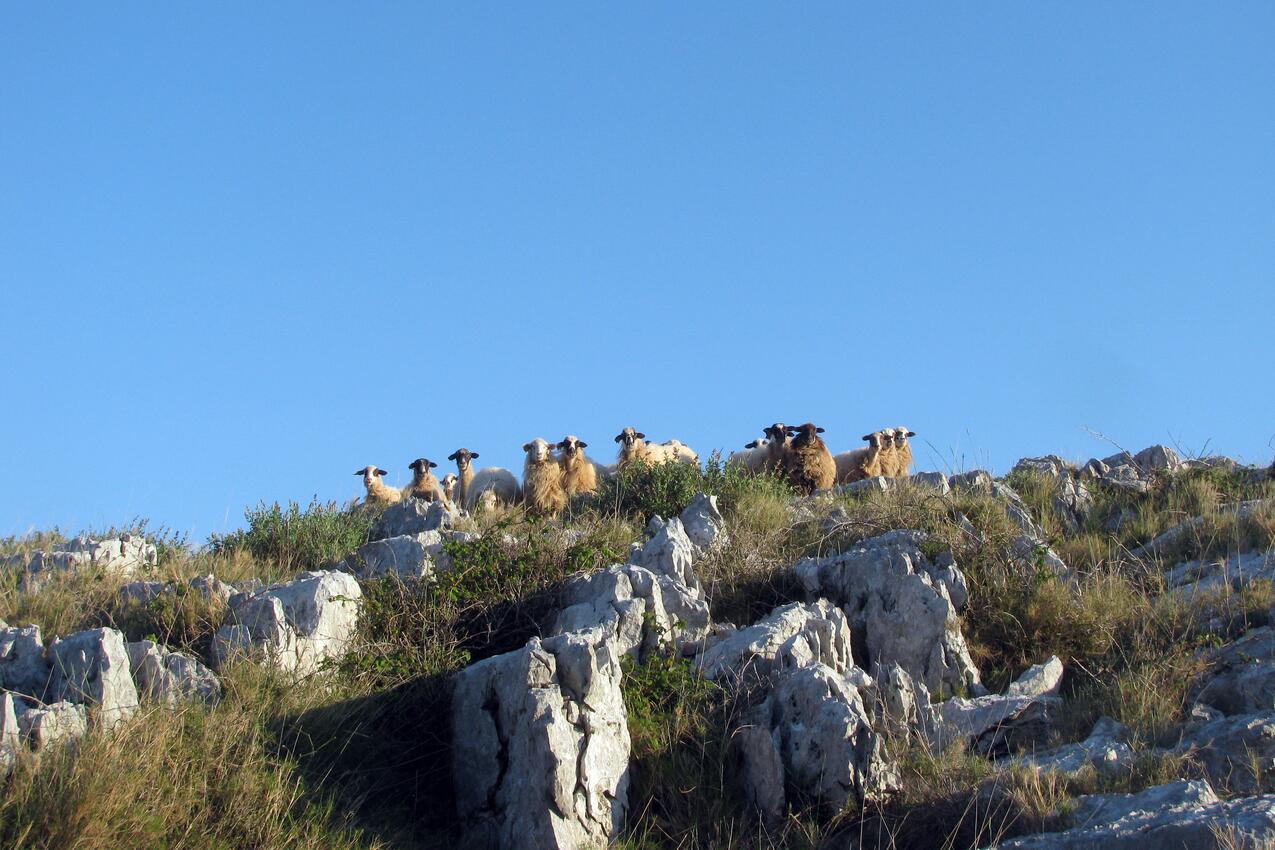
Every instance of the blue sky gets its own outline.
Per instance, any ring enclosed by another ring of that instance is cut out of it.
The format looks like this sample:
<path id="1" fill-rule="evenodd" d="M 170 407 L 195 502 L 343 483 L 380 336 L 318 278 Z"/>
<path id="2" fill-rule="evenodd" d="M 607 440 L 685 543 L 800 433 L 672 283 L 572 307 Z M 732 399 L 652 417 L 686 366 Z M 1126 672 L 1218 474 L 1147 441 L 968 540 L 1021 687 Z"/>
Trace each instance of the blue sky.
<path id="1" fill-rule="evenodd" d="M 819 422 L 835 451 L 875 428 L 905 423 L 918 432 L 919 467 L 1009 467 L 1018 456 L 1054 452 L 1078 459 L 1112 453 L 1087 427 L 1133 449 L 1164 440 L 1268 463 L 1275 450 L 1271 331 L 1275 295 L 1275 3 L 739 4 L 373 4 L 370 10 L 316 3 L 7 5 L 0 13 L 0 358 L 7 414 L 0 418 L 0 535 L 58 524 L 68 531 L 146 516 L 200 538 L 239 525 L 244 506 L 263 500 L 349 499 L 362 490 L 352 471 L 373 462 L 405 482 L 410 460 L 470 446 L 487 462 L 519 468 L 526 439 L 577 433 L 608 459 L 622 425 L 708 449 L 743 445 L 772 420 Z"/>

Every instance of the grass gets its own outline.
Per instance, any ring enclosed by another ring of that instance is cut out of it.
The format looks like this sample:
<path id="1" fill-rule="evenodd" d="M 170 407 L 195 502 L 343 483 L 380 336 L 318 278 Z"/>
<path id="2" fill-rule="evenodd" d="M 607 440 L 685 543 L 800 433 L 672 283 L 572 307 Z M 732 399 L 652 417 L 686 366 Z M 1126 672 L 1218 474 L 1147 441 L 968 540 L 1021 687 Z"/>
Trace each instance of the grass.
<path id="1" fill-rule="evenodd" d="M 529 519 L 516 510 L 502 510 L 463 521 L 483 537 L 446 546 L 456 568 L 429 581 L 388 577 L 367 581 L 354 651 L 300 683 L 245 664 L 225 673 L 226 698 L 216 708 L 146 709 L 114 734 L 92 734 L 80 746 L 25 758 L 0 797 L 0 846 L 20 848 L 89 847 L 338 848 L 438 847 L 457 844 L 450 784 L 449 675 L 469 663 L 516 648 L 550 626 L 563 580 L 623 559 L 651 515 L 676 516 L 700 490 L 718 495 L 729 540 L 695 564 L 717 622 L 748 623 L 801 596 L 790 569 L 800 557 L 828 555 L 892 528 L 924 530 L 928 555 L 951 550 L 971 589 L 961 628 L 988 686 L 997 691 L 1030 665 L 1057 654 L 1066 662 L 1065 706 L 1050 744 L 1082 739 L 1102 714 L 1130 725 L 1137 751 L 1170 742 L 1205 663 L 1199 651 L 1266 623 L 1275 600 L 1269 583 L 1187 602 L 1164 593 L 1161 565 L 1128 557 L 1131 550 L 1191 517 L 1205 518 L 1166 558 L 1215 557 L 1275 545 L 1275 507 L 1240 518 L 1228 505 L 1275 495 L 1275 484 L 1216 468 L 1160 477 L 1147 495 L 1096 489 L 1094 510 L 1081 528 L 1069 531 L 1053 504 L 1053 483 L 1040 476 L 1018 475 L 1010 482 L 1070 568 L 1067 576 L 1013 556 L 1009 544 L 1021 533 L 994 497 L 909 486 L 797 503 L 781 480 L 746 477 L 712 457 L 704 470 L 679 465 L 633 466 L 592 499 L 578 499 L 562 522 Z M 737 786 L 730 734 L 748 697 L 702 681 L 686 661 L 657 655 L 641 666 L 626 661 L 623 684 L 632 740 L 630 827 L 619 844 L 630 850 L 841 846 L 853 840 L 869 847 L 977 847 L 1008 836 L 1065 824 L 1071 798 L 1083 793 L 1133 790 L 1191 773 L 1191 764 L 1141 754 L 1130 774 L 1114 779 L 1089 770 L 1068 778 L 1002 769 L 959 748 L 936 754 L 910 740 L 891 740 L 905 783 L 894 800 L 832 814 L 799 808 L 779 824 L 763 825 L 751 814 Z M 328 504 L 259 505 L 245 513 L 245 528 L 196 549 L 168 534 L 149 580 L 170 582 L 175 592 L 141 606 L 120 602 L 121 577 L 92 572 L 56 580 L 37 593 L 19 594 L 16 575 L 0 574 L 0 617 L 11 623 L 39 623 L 46 638 L 104 624 L 204 656 L 225 607 L 185 588 L 194 575 L 272 581 L 340 559 L 366 541 L 374 516 Z M 66 537 L 58 530 L 0 540 L 0 557 L 54 546 Z"/>

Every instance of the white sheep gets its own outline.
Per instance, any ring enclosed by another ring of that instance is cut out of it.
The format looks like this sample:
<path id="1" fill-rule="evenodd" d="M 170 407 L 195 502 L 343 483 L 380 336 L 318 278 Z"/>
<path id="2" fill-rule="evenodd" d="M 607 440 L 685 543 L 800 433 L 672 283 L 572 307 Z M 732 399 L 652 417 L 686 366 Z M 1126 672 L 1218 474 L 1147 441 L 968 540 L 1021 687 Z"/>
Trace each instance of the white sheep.
<path id="1" fill-rule="evenodd" d="M 649 465 L 656 465 L 668 462 L 678 462 L 699 466 L 699 455 L 689 447 L 675 439 L 658 444 L 645 442 L 645 435 L 628 426 L 614 438 L 616 442 L 621 444 L 616 466 L 618 470 L 622 470 L 635 460 L 642 460 Z"/>
<path id="2" fill-rule="evenodd" d="M 481 503 L 479 498 L 488 491 L 494 492 L 496 501 L 507 505 L 514 505 L 519 501 L 520 493 L 517 479 L 509 470 L 499 467 L 487 467 L 475 472 L 472 466 L 472 460 L 478 458 L 479 454 L 462 447 L 447 458 L 456 462 L 459 478 L 458 489 L 459 503 L 468 510 Z M 490 500 L 483 500 L 481 504 L 486 505 Z"/>
<path id="3" fill-rule="evenodd" d="M 363 481 L 367 494 L 365 503 L 369 505 L 390 505 L 401 501 L 402 493 L 396 488 L 386 485 L 381 481 L 381 477 L 389 474 L 384 470 L 373 465 L 369 465 L 353 474 L 363 476 Z"/>
<path id="4" fill-rule="evenodd" d="M 524 464 L 523 489 L 524 499 L 529 511 L 539 514 L 556 515 L 566 508 L 568 497 L 563 485 L 563 471 L 550 443 L 539 437 L 523 445 L 523 449 L 527 456 Z"/>
<path id="5" fill-rule="evenodd" d="M 596 464 L 586 456 L 584 450 L 589 445 L 573 435 L 568 435 L 556 445 L 560 451 L 559 460 L 563 476 L 563 485 L 568 497 L 583 493 L 590 494 L 596 492 L 598 485 L 598 470 Z"/>
<path id="6" fill-rule="evenodd" d="M 727 468 L 737 468 L 751 475 L 757 475 L 765 470 L 770 456 L 768 439 L 759 438 L 746 444 L 744 449 L 733 452 L 729 455 L 726 464 Z"/>
<path id="7" fill-rule="evenodd" d="M 424 458 L 418 458 L 408 466 L 413 472 L 413 478 L 411 482 L 403 491 L 404 497 L 418 498 L 427 501 L 446 501 L 447 499 L 443 486 L 430 470 L 439 465 Z"/>
<path id="8" fill-rule="evenodd" d="M 440 481 L 447 502 L 454 505 L 458 504 L 457 500 L 458 494 L 458 476 L 454 473 L 448 472 Z"/>
<path id="9" fill-rule="evenodd" d="M 884 432 L 876 431 L 861 438 L 868 442 L 868 446 L 841 453 L 833 457 L 836 468 L 836 483 L 841 484 L 884 475 L 882 460 L 886 445 Z"/>

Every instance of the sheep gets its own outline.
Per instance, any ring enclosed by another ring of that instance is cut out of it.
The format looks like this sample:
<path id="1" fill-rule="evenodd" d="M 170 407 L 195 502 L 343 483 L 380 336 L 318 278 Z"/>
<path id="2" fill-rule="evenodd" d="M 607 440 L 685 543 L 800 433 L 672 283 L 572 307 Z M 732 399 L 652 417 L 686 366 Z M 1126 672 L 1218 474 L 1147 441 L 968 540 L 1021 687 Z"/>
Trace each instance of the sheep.
<path id="1" fill-rule="evenodd" d="M 598 485 L 598 472 L 595 464 L 585 454 L 583 450 L 589 445 L 573 435 L 568 435 L 556 445 L 560 451 L 559 462 L 563 475 L 563 486 L 568 497 L 583 493 L 590 494 L 596 492 Z"/>
<path id="2" fill-rule="evenodd" d="M 778 422 L 762 430 L 767 438 L 767 454 L 764 465 L 764 472 L 782 474 L 785 468 L 787 455 L 792 443 L 788 425 Z"/>
<path id="3" fill-rule="evenodd" d="M 541 438 L 536 438 L 522 446 L 527 455 L 524 466 L 523 479 L 524 500 L 530 513 L 556 515 L 566 508 L 568 497 L 563 485 L 563 471 L 549 443 Z"/>
<path id="4" fill-rule="evenodd" d="M 621 445 L 616 464 L 617 470 L 622 470 L 635 460 L 641 460 L 650 465 L 656 465 L 673 461 L 699 466 L 699 455 L 684 444 L 675 439 L 659 444 L 645 442 L 645 434 L 636 431 L 631 427 L 626 427 L 613 439 Z"/>
<path id="5" fill-rule="evenodd" d="M 904 478 L 910 476 L 910 470 L 913 463 L 913 454 L 908 440 L 916 434 L 908 429 L 905 425 L 893 429 L 892 441 L 893 439 L 892 468 L 887 474 L 895 478 Z"/>
<path id="6" fill-rule="evenodd" d="M 459 503 L 457 501 L 458 491 L 458 478 L 456 474 L 448 472 L 440 481 L 447 502 L 454 505 Z"/>
<path id="7" fill-rule="evenodd" d="M 862 438 L 870 444 L 868 446 L 841 453 L 833 457 L 836 468 L 836 483 L 841 484 L 883 475 L 884 473 L 882 461 L 885 448 L 885 437 L 883 432 L 877 431 Z"/>
<path id="8" fill-rule="evenodd" d="M 728 468 L 737 468 L 751 475 L 757 475 L 765 470 L 769 456 L 769 441 L 765 439 L 757 439 L 746 444 L 743 450 L 732 452 L 729 456 L 726 464 Z"/>
<path id="9" fill-rule="evenodd" d="M 446 494 L 439 481 L 430 470 L 439 465 L 424 458 L 418 458 L 407 467 L 413 471 L 413 480 L 403 491 L 405 497 L 418 498 L 427 501 L 446 501 Z"/>
<path id="10" fill-rule="evenodd" d="M 836 466 L 831 454 L 823 440 L 817 435 L 825 430 L 811 423 L 786 429 L 794 436 L 785 458 L 785 472 L 790 483 L 796 488 L 807 495 L 816 490 L 831 487 L 836 480 Z"/>
<path id="11" fill-rule="evenodd" d="M 499 467 L 487 467 L 475 472 L 472 467 L 472 460 L 478 458 L 479 454 L 462 447 L 447 457 L 456 463 L 458 472 L 458 492 L 459 502 L 465 509 L 472 509 L 479 501 L 479 496 L 488 491 L 493 491 L 497 500 L 507 505 L 513 505 L 518 502 L 520 493 L 517 480 L 510 470 Z M 487 504 L 489 500 L 484 500 L 482 504 Z"/>
<path id="12" fill-rule="evenodd" d="M 369 465 L 353 474 L 363 476 L 363 482 L 367 493 L 365 504 L 386 506 L 400 502 L 403 494 L 396 488 L 388 486 L 381 481 L 381 477 L 388 474 L 386 471 L 374 465 Z"/>

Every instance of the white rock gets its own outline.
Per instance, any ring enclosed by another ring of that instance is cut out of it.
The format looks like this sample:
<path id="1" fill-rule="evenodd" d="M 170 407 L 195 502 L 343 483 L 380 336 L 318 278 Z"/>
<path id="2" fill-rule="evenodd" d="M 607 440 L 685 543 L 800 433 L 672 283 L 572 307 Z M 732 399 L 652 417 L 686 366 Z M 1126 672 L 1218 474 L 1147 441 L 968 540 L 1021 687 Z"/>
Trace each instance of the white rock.
<path id="1" fill-rule="evenodd" d="M 116 576 L 129 577 L 157 563 L 157 548 L 138 535 L 124 534 L 118 537 L 99 540 L 83 537 L 69 541 L 59 550 L 47 552 L 43 551 L 33 553 L 27 561 L 22 582 L 23 591 L 32 592 L 41 588 L 57 575 L 93 568 Z"/>
<path id="2" fill-rule="evenodd" d="M 931 562 L 918 548 L 925 535 L 911 531 L 894 531 L 863 541 L 844 553 L 820 559 L 803 559 L 793 569 L 809 598 L 827 597 L 843 607 L 854 631 L 864 636 L 868 666 L 898 664 L 932 693 L 939 695 L 978 690 L 979 677 L 961 632 L 957 612 L 968 597 L 965 580 L 950 556 Z"/>
<path id="3" fill-rule="evenodd" d="M 402 535 L 372 541 L 357 549 L 357 555 L 362 564 L 360 575 L 370 577 L 393 574 L 418 577 L 433 575 L 435 571 L 435 560 L 443 551 L 444 537 L 439 531 L 433 530 L 416 534 Z"/>
<path id="4" fill-rule="evenodd" d="M 1009 685 L 1005 693 L 1009 696 L 1053 696 L 1057 694 L 1064 672 L 1063 664 L 1057 656 L 1053 656 L 1045 662 L 1032 666 Z"/>
<path id="5" fill-rule="evenodd" d="M 9 774 L 16 763 L 21 746 L 20 733 L 15 710 L 15 702 L 12 694 L 5 692 L 0 692 L 0 781 Z"/>
<path id="6" fill-rule="evenodd" d="M 679 518 L 666 521 L 656 515 L 649 524 L 648 529 L 653 535 L 641 548 L 635 544 L 630 553 L 629 562 L 647 569 L 654 573 L 671 577 L 697 596 L 702 596 L 702 588 L 693 567 L 696 551 Z"/>
<path id="7" fill-rule="evenodd" d="M 940 472 L 919 472 L 911 475 L 909 480 L 913 485 L 937 491 L 939 495 L 948 495 L 951 491 L 950 484 L 946 475 Z"/>
<path id="8" fill-rule="evenodd" d="M 45 649 L 38 626 L 31 625 L 21 628 L 11 627 L 0 630 L 0 688 L 37 699 L 43 700 L 51 678 L 51 668 L 45 655 Z"/>
<path id="9" fill-rule="evenodd" d="M 604 642 L 598 643 L 574 632 L 544 640 L 533 639 L 522 649 L 475 663 L 456 674 L 452 703 L 452 767 L 458 812 L 475 846 L 512 849 L 605 848 L 622 827 L 627 804 L 627 778 L 630 741 L 621 689 L 620 653 Z"/>
<path id="10" fill-rule="evenodd" d="M 988 695 L 972 699 L 954 697 L 933 707 L 935 721 L 931 741 L 940 752 L 956 741 L 962 741 L 972 750 L 988 756 L 1000 756 L 1006 754 L 1012 745 L 1041 738 L 1052 722 L 1052 714 L 1062 703 L 1055 697 Z"/>
<path id="11" fill-rule="evenodd" d="M 31 708 L 16 705 L 18 726 L 23 743 L 32 750 L 39 751 L 53 744 L 82 738 L 87 732 L 87 713 L 84 705 L 62 701 L 38 707 Z"/>
<path id="12" fill-rule="evenodd" d="M 371 539 L 375 540 L 406 535 L 414 535 L 424 532 L 451 529 L 459 517 L 458 511 L 450 504 L 439 501 L 430 502 L 420 499 L 408 498 L 385 509 L 373 527 Z"/>
<path id="13" fill-rule="evenodd" d="M 995 483 L 994 479 L 986 470 L 973 470 L 971 471 L 950 476 L 948 480 L 950 489 L 953 490 L 992 496 Z"/>
<path id="14" fill-rule="evenodd" d="M 765 679 L 782 669 L 820 663 L 844 676 L 855 668 L 851 645 L 851 632 L 847 618 L 841 610 L 824 599 L 809 604 L 793 603 L 776 608 L 771 614 L 752 626 L 740 629 L 716 641 L 698 657 L 697 664 L 703 676 L 710 679 L 739 679 L 747 676 Z"/>
<path id="15" fill-rule="evenodd" d="M 53 700 L 63 700 L 96 708 L 96 720 L 102 728 L 109 729 L 133 714 L 138 704 L 138 695 L 130 673 L 130 665 L 123 634 L 112 628 L 101 628 L 79 632 L 53 641 L 46 650 L 52 669 L 51 692 Z"/>
<path id="16" fill-rule="evenodd" d="M 210 601 L 219 600 L 224 603 L 228 603 L 229 599 L 235 592 L 235 587 L 219 580 L 212 574 L 191 578 L 189 586 L 192 590 L 202 595 Z"/>
<path id="17" fill-rule="evenodd" d="M 232 597 L 228 621 L 214 636 L 213 659 L 219 665 L 239 654 L 257 655 L 286 671 L 306 675 L 316 672 L 324 661 L 342 657 L 354 637 L 362 592 L 354 577 L 339 571 L 302 572 L 291 582 L 271 586 L 245 597 Z"/>
<path id="18" fill-rule="evenodd" d="M 717 496 L 699 493 L 681 514 L 680 519 L 686 534 L 694 546 L 703 552 L 725 544 L 729 541 L 725 531 L 725 523 L 717 505 Z"/>
<path id="19" fill-rule="evenodd" d="M 1193 762 L 1199 764 L 1214 783 L 1225 786 L 1240 794 L 1253 794 L 1262 792 L 1262 778 L 1269 782 L 1269 772 L 1275 764 L 1275 709 L 1261 712 L 1215 719 L 1188 731 L 1183 736 L 1177 748 L 1178 753 L 1190 755 Z"/>
<path id="20" fill-rule="evenodd" d="M 195 659 L 148 640 L 127 643 L 130 666 L 140 696 L 173 705 L 184 699 L 199 700 L 214 705 L 221 698 L 221 684 L 211 670 Z"/>
<path id="21" fill-rule="evenodd" d="M 1194 699 L 1216 709 L 1225 715 L 1235 715 L 1275 709 L 1275 632 L 1269 627 L 1263 627 L 1249 632 L 1239 639 L 1206 654 L 1211 669 L 1195 689 Z"/>
<path id="22" fill-rule="evenodd" d="M 1099 719 L 1089 737 L 1083 741 L 1050 749 L 1033 752 L 1014 759 L 1013 763 L 1034 769 L 1039 772 L 1075 773 L 1086 767 L 1093 767 L 1101 773 L 1108 774 L 1123 772 L 1131 767 L 1135 755 L 1128 744 L 1129 730 L 1109 717 Z"/>

